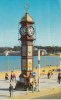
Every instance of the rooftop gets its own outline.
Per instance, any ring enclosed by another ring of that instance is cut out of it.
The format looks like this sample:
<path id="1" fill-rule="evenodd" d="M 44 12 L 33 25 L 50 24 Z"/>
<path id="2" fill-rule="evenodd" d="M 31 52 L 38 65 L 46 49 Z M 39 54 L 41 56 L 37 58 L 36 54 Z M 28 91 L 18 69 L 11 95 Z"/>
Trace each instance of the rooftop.
<path id="1" fill-rule="evenodd" d="M 32 21 L 33 23 L 33 21 L 32 17 L 27 13 L 29 12 L 26 12 L 25 15 L 21 20 L 22 21 Z"/>

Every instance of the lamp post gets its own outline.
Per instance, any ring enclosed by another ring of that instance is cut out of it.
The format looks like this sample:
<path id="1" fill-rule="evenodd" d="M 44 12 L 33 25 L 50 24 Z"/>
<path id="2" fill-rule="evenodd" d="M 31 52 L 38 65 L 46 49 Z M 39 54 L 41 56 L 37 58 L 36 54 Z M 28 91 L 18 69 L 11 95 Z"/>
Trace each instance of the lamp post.
<path id="1" fill-rule="evenodd" d="M 7 73 L 9 70 L 9 61 L 8 50 L 7 50 L 5 54 L 6 57 L 7 55 Z"/>
<path id="2" fill-rule="evenodd" d="M 61 52 L 60 54 L 60 70 L 61 68 Z"/>
<path id="3" fill-rule="evenodd" d="M 44 70 L 44 74 L 45 76 L 45 72 L 46 64 L 46 49 L 45 51 L 45 63 Z"/>
<path id="4" fill-rule="evenodd" d="M 38 91 L 40 91 L 40 49 L 38 49 Z"/>
<path id="5" fill-rule="evenodd" d="M 46 66 L 46 49 L 45 51 L 45 68 Z"/>
<path id="6" fill-rule="evenodd" d="M 7 73 L 9 70 L 9 56 L 7 54 Z"/>

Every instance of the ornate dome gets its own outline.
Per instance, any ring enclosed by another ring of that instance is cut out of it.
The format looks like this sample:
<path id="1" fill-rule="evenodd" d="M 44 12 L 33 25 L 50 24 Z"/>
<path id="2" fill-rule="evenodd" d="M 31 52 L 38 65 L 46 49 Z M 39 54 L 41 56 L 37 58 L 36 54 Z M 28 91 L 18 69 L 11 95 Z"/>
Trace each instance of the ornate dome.
<path id="1" fill-rule="evenodd" d="M 23 21 L 32 21 L 33 22 L 32 16 L 31 18 L 28 13 L 27 11 L 25 14 L 25 16 L 20 20 Z"/>

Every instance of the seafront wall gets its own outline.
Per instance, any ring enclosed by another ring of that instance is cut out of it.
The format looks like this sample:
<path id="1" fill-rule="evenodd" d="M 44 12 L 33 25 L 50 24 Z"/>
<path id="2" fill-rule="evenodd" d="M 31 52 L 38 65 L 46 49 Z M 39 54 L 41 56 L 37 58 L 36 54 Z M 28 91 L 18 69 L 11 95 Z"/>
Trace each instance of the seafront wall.
<path id="1" fill-rule="evenodd" d="M 57 71 L 56 73 L 55 69 L 59 69 L 61 67 L 59 66 L 52 66 L 54 67 L 50 67 L 40 68 L 40 75 L 46 75 L 48 72 L 49 70 L 50 72 L 53 71 L 53 74 L 57 74 Z M 0 72 L 0 79 L 4 79 L 5 77 L 5 73 L 8 73 L 10 79 L 11 71 L 8 72 Z M 13 72 L 18 78 L 21 73 L 21 70 L 18 70 Z M 32 72 L 36 72 L 36 75 L 38 75 L 38 68 L 36 68 L 32 70 L 34 71 Z"/>

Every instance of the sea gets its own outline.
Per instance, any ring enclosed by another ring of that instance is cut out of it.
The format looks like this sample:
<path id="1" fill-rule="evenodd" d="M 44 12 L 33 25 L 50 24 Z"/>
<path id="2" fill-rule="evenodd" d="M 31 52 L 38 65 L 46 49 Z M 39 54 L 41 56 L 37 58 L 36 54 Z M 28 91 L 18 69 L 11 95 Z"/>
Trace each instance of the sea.
<path id="1" fill-rule="evenodd" d="M 21 56 L 7 56 L 9 57 L 5 56 L 0 56 L 0 72 L 6 72 L 7 70 L 7 65 L 8 63 L 8 67 L 9 71 L 16 70 L 21 70 Z M 50 64 L 52 68 L 54 66 L 59 66 L 60 64 L 60 58 L 55 56 L 40 56 L 40 68 L 44 67 L 48 67 L 48 64 L 50 67 Z M 34 56 L 33 59 L 33 68 L 37 68 L 36 67 L 38 68 L 38 56 Z"/>

